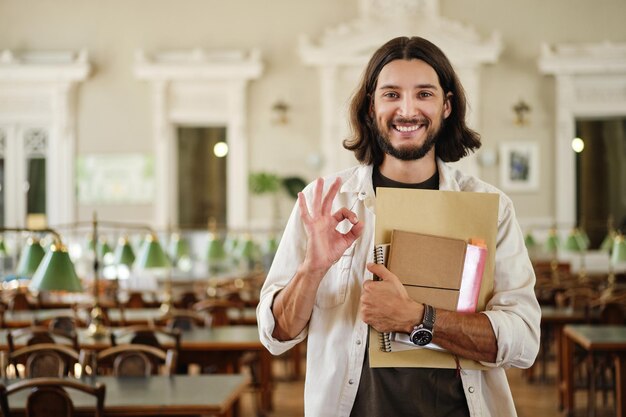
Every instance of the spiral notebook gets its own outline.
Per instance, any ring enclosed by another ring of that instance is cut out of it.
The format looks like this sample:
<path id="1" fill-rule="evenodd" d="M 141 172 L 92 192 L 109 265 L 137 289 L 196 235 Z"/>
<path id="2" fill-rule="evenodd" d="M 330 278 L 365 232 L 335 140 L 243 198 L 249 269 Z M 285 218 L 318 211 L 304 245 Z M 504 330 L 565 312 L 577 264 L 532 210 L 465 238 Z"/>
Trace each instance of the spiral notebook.
<path id="1" fill-rule="evenodd" d="M 383 264 L 400 279 L 411 298 L 420 302 L 427 300 L 436 308 L 462 312 L 475 312 L 481 285 L 487 252 L 484 243 L 472 238 L 469 243 L 462 239 L 451 238 L 397 230 L 393 230 L 391 236 L 391 244 L 375 245 L 374 262 Z M 417 347 L 409 341 L 408 334 L 400 333 L 379 333 L 380 349 L 387 352 L 404 350 Z M 426 347 L 441 350 L 437 345 Z"/>

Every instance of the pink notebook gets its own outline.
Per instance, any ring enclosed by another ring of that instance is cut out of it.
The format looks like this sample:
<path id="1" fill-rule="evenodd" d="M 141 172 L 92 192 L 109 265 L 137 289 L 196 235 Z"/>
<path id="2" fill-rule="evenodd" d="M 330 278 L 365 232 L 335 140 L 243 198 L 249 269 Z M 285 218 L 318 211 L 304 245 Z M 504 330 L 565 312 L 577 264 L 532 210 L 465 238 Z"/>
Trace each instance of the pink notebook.
<path id="1" fill-rule="evenodd" d="M 483 242 L 472 240 L 467 245 L 457 307 L 457 312 L 463 312 L 472 313 L 476 311 L 487 254 L 487 250 Z"/>

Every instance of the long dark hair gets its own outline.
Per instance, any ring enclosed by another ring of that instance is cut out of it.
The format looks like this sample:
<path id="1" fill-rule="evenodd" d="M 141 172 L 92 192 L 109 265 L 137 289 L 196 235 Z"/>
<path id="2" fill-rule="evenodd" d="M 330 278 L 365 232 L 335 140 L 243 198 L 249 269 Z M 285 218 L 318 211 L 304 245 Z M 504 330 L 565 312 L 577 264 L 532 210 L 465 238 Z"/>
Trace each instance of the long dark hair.
<path id="1" fill-rule="evenodd" d="M 419 59 L 430 65 L 436 72 L 445 96 L 450 92 L 451 113 L 444 121 L 435 146 L 436 155 L 446 162 L 455 162 L 481 146 L 480 135 L 467 127 L 465 122 L 466 110 L 466 97 L 462 86 L 446 55 L 435 45 L 422 37 L 399 37 L 391 40 L 378 49 L 371 58 L 366 68 L 360 85 L 352 99 L 349 110 L 352 136 L 343 141 L 344 148 L 353 151 L 360 163 L 381 165 L 384 155 L 376 140 L 377 131 L 375 121 L 371 114 L 372 100 L 379 74 L 384 66 L 393 60 L 404 60 Z"/>

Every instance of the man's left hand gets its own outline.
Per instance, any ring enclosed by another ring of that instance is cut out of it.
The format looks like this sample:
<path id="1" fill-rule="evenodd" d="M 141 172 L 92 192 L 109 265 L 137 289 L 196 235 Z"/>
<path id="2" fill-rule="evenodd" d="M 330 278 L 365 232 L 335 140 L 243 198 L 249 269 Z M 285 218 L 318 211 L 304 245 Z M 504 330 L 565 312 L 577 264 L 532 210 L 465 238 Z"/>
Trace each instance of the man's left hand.
<path id="1" fill-rule="evenodd" d="M 424 310 L 423 305 L 412 300 L 408 295 L 406 290 L 396 275 L 392 273 L 383 265 L 372 263 L 367 265 L 368 270 L 378 277 L 381 281 L 364 281 L 361 297 L 361 315 L 364 322 L 370 325 L 379 332 L 388 332 L 395 331 L 410 332 L 415 324 L 421 322 Z"/>

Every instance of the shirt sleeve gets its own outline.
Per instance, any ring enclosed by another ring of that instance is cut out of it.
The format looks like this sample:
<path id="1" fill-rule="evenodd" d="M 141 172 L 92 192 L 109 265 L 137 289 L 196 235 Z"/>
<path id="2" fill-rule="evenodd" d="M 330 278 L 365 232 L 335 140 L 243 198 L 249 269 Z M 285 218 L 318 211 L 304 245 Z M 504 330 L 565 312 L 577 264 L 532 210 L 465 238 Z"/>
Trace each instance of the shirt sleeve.
<path id="1" fill-rule="evenodd" d="M 528 368 L 534 363 L 539 349 L 541 310 L 534 291 L 535 279 L 534 271 L 524 243 L 523 234 L 516 219 L 511 200 L 506 195 L 501 195 L 500 200 L 501 209 L 497 235 L 497 244 L 495 262 L 494 294 L 487 304 L 486 309 L 483 313 L 489 318 L 497 340 L 498 347 L 496 363 L 482 363 L 490 367 L 506 367 Z"/>
<path id="2" fill-rule="evenodd" d="M 273 261 L 261 291 L 259 303 L 257 307 L 257 319 L 260 339 L 264 346 L 274 355 L 278 355 L 288 350 L 305 339 L 308 333 L 308 328 L 306 328 L 292 340 L 284 341 L 277 340 L 272 336 L 275 326 L 275 319 L 272 311 L 272 307 L 275 296 L 288 284 L 295 274 L 297 269 L 304 259 L 307 238 L 305 230 L 301 220 L 298 204 L 296 203 L 289 218 Z"/>

